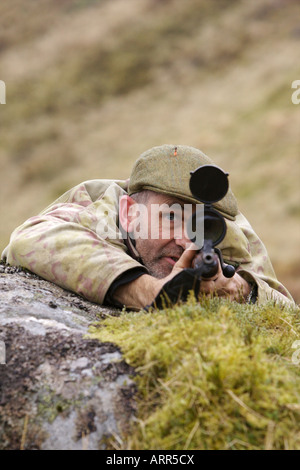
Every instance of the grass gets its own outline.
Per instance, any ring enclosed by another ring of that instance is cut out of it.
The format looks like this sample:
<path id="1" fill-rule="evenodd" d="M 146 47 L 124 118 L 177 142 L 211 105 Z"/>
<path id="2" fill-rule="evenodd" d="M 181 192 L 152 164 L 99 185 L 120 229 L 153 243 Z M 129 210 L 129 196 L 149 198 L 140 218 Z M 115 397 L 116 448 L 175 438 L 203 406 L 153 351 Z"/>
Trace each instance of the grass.
<path id="1" fill-rule="evenodd" d="M 103 341 L 112 341 L 120 346 L 126 359 L 138 372 L 137 381 L 139 393 L 139 402 L 137 418 L 130 433 L 122 437 L 122 442 L 111 442 L 112 447 L 124 449 L 165 449 L 170 450 L 191 449 L 300 449 L 300 366 L 292 363 L 293 343 L 300 337 L 300 326 L 299 311 L 287 310 L 270 304 L 262 307 L 239 304 L 217 299 L 203 299 L 199 305 L 191 297 L 189 302 L 163 311 L 124 313 L 119 317 L 109 318 L 92 328 L 91 335 Z"/>

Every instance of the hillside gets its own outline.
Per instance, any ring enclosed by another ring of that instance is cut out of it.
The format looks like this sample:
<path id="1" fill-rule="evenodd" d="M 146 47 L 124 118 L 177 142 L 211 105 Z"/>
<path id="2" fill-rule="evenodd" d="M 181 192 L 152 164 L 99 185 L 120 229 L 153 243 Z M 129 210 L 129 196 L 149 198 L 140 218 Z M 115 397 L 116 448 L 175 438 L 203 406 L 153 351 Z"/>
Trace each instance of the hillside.
<path id="1" fill-rule="evenodd" d="M 26 218 L 40 211 L 64 191 L 81 181 L 94 178 L 126 178 L 136 157 L 147 148 L 164 143 L 182 143 L 200 148 L 230 173 L 231 184 L 243 211 L 268 248 L 279 278 L 300 303 L 299 233 L 300 167 L 300 105 L 291 104 L 292 82 L 300 77 L 299 51 L 300 41 L 299 17 L 300 5 L 296 0 L 150 0 L 64 0 L 60 1 L 44 0 L 37 3 L 21 0 L 12 0 L 0 4 L 0 79 L 5 81 L 7 89 L 6 104 L 0 106 L 1 217 L 0 248 L 4 248 L 12 230 Z"/>

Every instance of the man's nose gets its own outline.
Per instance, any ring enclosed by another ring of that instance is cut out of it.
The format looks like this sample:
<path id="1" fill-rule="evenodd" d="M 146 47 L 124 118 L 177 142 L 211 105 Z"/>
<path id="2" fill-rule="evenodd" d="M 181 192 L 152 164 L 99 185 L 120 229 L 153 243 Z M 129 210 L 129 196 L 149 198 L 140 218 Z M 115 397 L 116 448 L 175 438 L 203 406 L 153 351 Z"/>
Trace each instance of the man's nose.
<path id="1" fill-rule="evenodd" d="M 191 245 L 191 240 L 184 234 L 180 235 L 182 236 L 174 236 L 174 240 L 176 244 L 177 245 L 183 248 L 184 250 Z"/>

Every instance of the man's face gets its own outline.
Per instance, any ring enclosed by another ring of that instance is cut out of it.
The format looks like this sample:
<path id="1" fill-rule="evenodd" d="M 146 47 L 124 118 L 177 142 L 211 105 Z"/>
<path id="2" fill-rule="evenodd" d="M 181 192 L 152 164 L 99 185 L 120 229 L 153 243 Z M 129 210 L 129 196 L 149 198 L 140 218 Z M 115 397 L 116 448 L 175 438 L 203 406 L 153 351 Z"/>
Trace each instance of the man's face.
<path id="1" fill-rule="evenodd" d="M 133 231 L 134 237 L 136 241 L 136 248 L 141 258 L 143 263 L 148 269 L 151 275 L 157 278 L 163 278 L 170 274 L 175 263 L 179 259 L 183 252 L 191 243 L 185 232 L 185 227 L 186 223 L 196 206 L 179 199 L 158 193 L 150 192 L 147 200 L 144 204 L 143 211 L 139 212 L 138 223 Z M 142 233 L 142 236 L 137 235 Z"/>

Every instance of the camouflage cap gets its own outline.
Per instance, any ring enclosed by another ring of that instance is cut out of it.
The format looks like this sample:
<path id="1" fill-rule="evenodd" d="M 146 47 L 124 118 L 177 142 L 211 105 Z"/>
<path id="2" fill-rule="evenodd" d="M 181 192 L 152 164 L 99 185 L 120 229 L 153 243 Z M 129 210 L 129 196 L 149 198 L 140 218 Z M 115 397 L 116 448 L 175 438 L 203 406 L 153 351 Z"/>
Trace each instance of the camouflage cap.
<path id="1" fill-rule="evenodd" d="M 192 194 L 189 187 L 190 173 L 200 166 L 214 163 L 211 159 L 198 149 L 192 147 L 181 145 L 163 145 L 149 149 L 138 158 L 133 167 L 129 183 L 128 194 L 130 195 L 145 190 L 149 190 L 169 195 L 195 203 L 201 203 Z M 234 220 L 238 212 L 237 202 L 230 188 L 227 195 L 220 201 L 212 205 L 229 219 Z"/>

